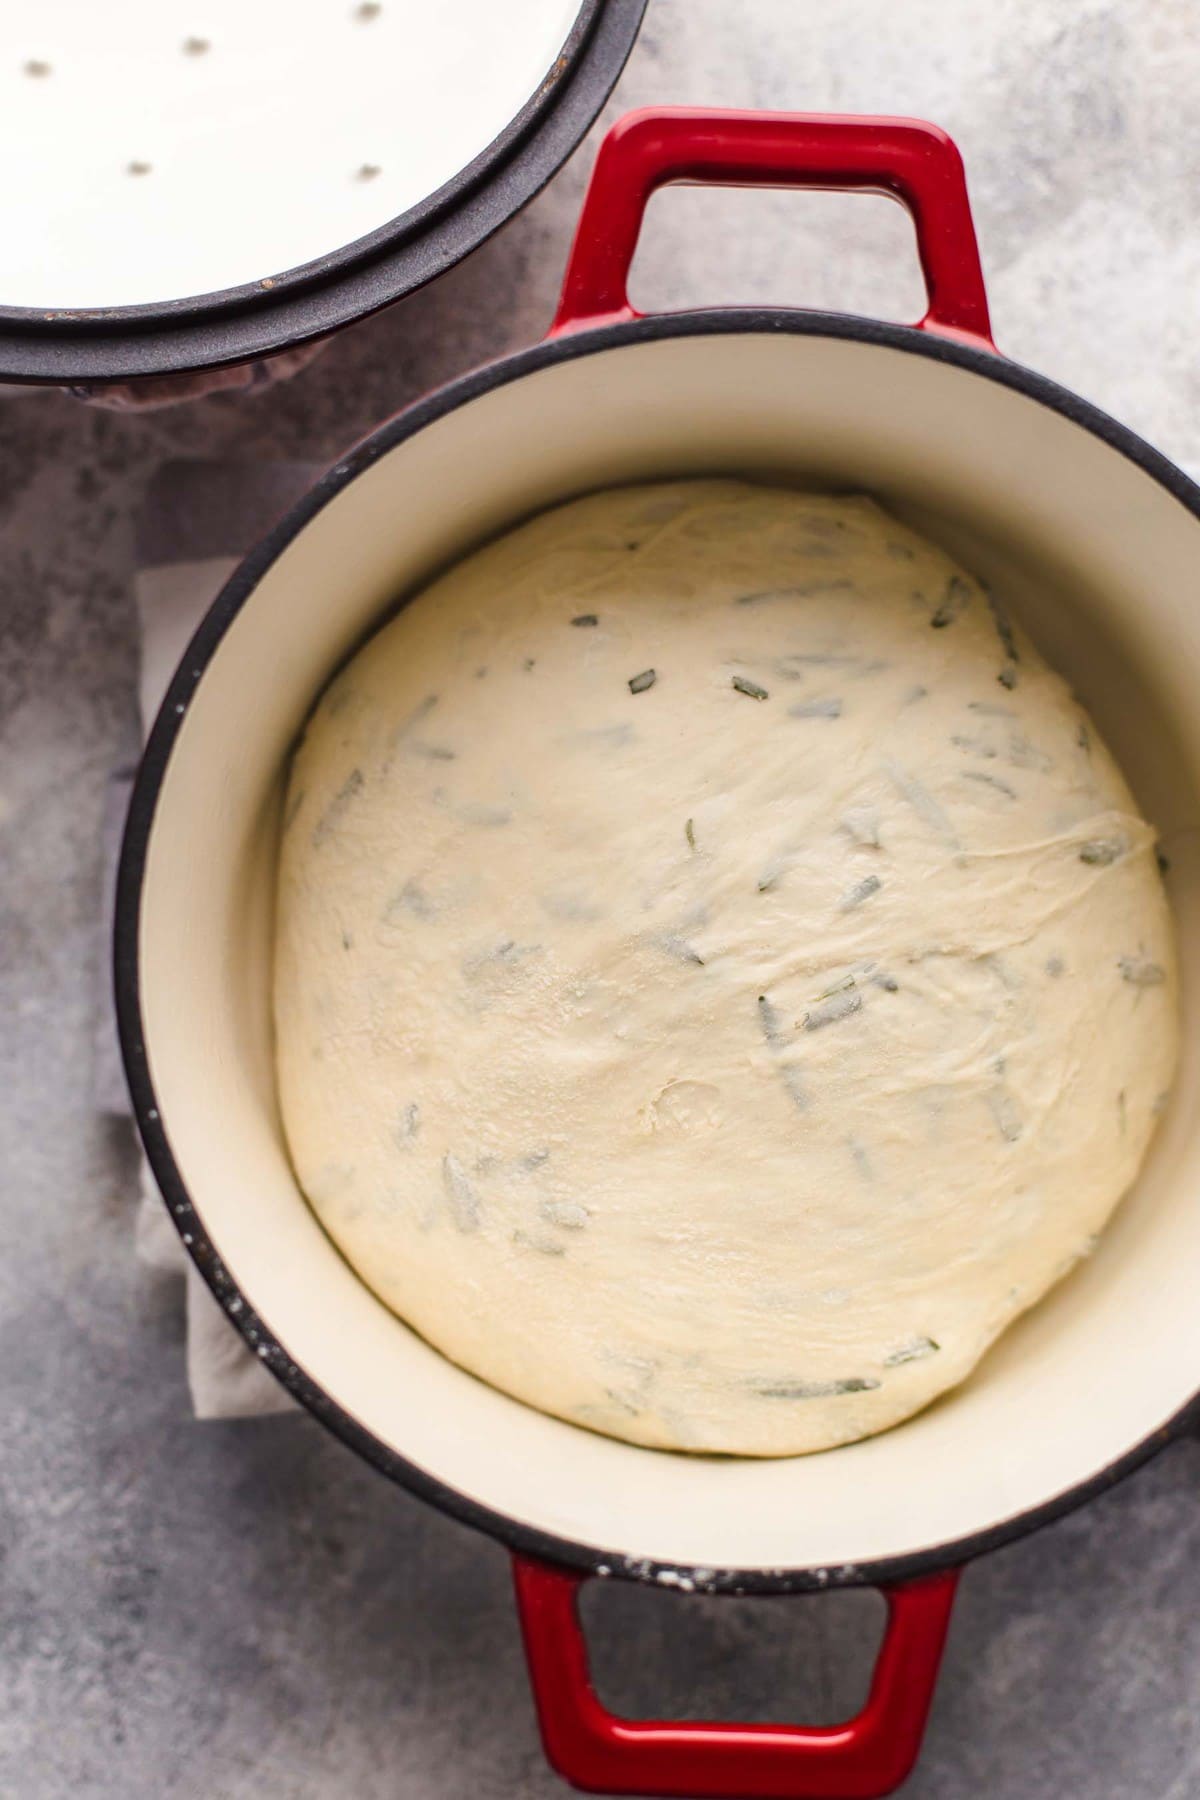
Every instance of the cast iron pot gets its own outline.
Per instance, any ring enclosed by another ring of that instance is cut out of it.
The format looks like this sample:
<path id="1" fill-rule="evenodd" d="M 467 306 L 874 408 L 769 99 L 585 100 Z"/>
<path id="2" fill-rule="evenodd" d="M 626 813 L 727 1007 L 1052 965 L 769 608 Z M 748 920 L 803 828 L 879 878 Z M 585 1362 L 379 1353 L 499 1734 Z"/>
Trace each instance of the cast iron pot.
<path id="1" fill-rule="evenodd" d="M 635 41 L 647 0 L 580 0 L 575 20 L 557 58 L 535 93 L 484 151 L 432 194 L 369 234 L 284 272 L 264 267 L 258 280 L 183 299 L 151 300 L 139 304 L 74 308 L 65 303 L 51 309 L 0 304 L 0 382 L 95 386 L 252 362 L 326 334 L 417 289 L 467 256 L 533 198 L 577 147 L 612 90 Z"/>
<path id="2" fill-rule="evenodd" d="M 285 1151 L 273 1089 L 270 1004 L 272 877 L 282 780 L 290 746 L 315 694 L 390 604 L 489 535 L 570 494 L 646 477 L 725 472 L 873 491 L 1001 587 L 1093 713 L 1171 850 L 1188 1025 L 1197 1011 L 1200 613 L 1191 601 L 1200 560 L 1200 491 L 1161 455 L 1090 405 L 995 353 L 960 158 L 945 134 L 922 122 L 664 111 L 627 116 L 601 146 L 550 337 L 438 391 L 391 420 L 339 462 L 233 575 L 180 664 L 149 742 L 131 808 L 119 884 L 115 982 L 128 1075 L 146 1150 L 183 1241 L 234 1323 L 277 1377 L 328 1426 L 388 1476 L 510 1546 L 540 1725 L 551 1761 L 572 1782 L 598 1790 L 684 1795 L 871 1796 L 890 1791 L 912 1767 L 928 1710 L 959 1565 L 1071 1509 L 1141 1463 L 1183 1426 L 1200 1373 L 1200 1156 L 1191 1029 L 1178 1088 L 1145 1170 L 1090 1261 L 1009 1331 L 961 1389 L 886 1435 L 826 1454 L 772 1461 L 691 1457 L 624 1445 L 534 1411 L 459 1370 L 397 1321 L 340 1258 L 300 1196 Z M 574 1595 L 590 1574 L 713 1593 L 772 1594 L 867 1583 L 883 1587 L 891 1614 L 868 1701 L 859 1717 L 831 1729 L 629 1721 L 610 1716 L 592 1692 Z M 642 318 L 627 304 L 625 280 L 648 194 L 672 179 L 884 190 L 912 211 L 930 305 L 919 327 L 792 310 L 708 310 Z"/>

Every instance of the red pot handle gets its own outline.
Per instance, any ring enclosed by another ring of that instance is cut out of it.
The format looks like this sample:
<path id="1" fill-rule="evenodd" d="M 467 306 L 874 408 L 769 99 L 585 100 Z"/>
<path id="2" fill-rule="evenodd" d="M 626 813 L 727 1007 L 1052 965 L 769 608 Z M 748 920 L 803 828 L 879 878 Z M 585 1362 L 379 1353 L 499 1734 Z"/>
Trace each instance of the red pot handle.
<path id="1" fill-rule="evenodd" d="M 584 1576 L 518 1555 L 513 1559 L 517 1601 L 539 1723 L 547 1757 L 557 1772 L 578 1788 L 601 1793 L 693 1797 L 697 1800 L 872 1800 L 892 1792 L 909 1774 L 918 1753 L 935 1685 L 958 1576 L 955 1569 L 883 1588 L 889 1615 L 867 1702 L 859 1715 L 840 1725 L 808 1728 L 779 1725 L 626 1720 L 606 1711 L 592 1687 L 576 1597 Z"/>
<path id="2" fill-rule="evenodd" d="M 986 295 L 961 158 L 953 141 L 938 126 L 914 119 L 665 108 L 631 112 L 616 122 L 601 143 L 569 257 L 560 302 L 550 335 L 592 324 L 638 318 L 625 289 L 647 202 L 656 188 L 675 181 L 883 192 L 899 199 L 912 215 L 930 305 L 919 326 L 993 348 Z"/>

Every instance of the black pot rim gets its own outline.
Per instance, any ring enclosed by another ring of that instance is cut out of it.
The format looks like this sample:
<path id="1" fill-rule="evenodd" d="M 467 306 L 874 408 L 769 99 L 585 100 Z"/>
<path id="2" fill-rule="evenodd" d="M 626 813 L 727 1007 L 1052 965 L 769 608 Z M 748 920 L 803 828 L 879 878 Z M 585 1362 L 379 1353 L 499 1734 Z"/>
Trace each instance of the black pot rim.
<path id="1" fill-rule="evenodd" d="M 209 294 L 134 305 L 81 309 L 0 307 L 0 383 L 71 385 L 115 382 L 196 372 L 263 358 L 332 332 L 413 292 L 475 250 L 535 196 L 578 146 L 611 92 L 632 50 L 648 0 L 580 0 L 575 19 L 561 52 L 533 95 L 497 137 L 474 159 L 434 193 L 363 237 L 289 270 Z"/>
<path id="2" fill-rule="evenodd" d="M 1162 454 L 1106 413 L 1048 378 L 981 348 L 913 328 L 845 315 L 755 308 L 668 314 L 589 328 L 550 339 L 475 370 L 424 397 L 386 422 L 337 462 L 240 563 L 199 625 L 163 700 L 140 764 L 130 805 L 119 866 L 114 941 L 115 998 L 121 1046 L 137 1124 L 150 1164 L 175 1226 L 217 1300 L 260 1358 L 299 1402 L 383 1474 L 463 1523 L 483 1531 L 517 1553 L 582 1572 L 677 1586 L 681 1576 L 697 1591 L 764 1595 L 904 1581 L 962 1564 L 1058 1519 L 1114 1485 L 1200 1419 L 1200 1389 L 1168 1420 L 1120 1457 L 1052 1499 L 973 1534 L 905 1555 L 831 1567 L 709 1569 L 639 1558 L 546 1533 L 455 1490 L 388 1447 L 319 1387 L 253 1311 L 206 1233 L 174 1160 L 149 1071 L 142 1021 L 138 945 L 143 881 L 149 841 L 163 777 L 191 694 L 229 628 L 265 573 L 317 513 L 393 447 L 472 399 L 549 366 L 625 344 L 680 337 L 748 333 L 781 333 L 873 343 L 961 368 L 1023 394 L 1099 438 L 1153 479 L 1200 520 L 1200 488 Z"/>

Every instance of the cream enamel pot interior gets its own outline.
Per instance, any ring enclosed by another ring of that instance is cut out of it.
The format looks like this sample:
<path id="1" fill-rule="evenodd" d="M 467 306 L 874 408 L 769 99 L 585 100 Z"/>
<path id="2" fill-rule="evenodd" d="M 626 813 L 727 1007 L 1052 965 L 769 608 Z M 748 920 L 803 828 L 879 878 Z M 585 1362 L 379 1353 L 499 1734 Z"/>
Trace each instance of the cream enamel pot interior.
<path id="1" fill-rule="evenodd" d="M 269 973 L 275 840 L 287 752 L 315 695 L 389 608 L 470 547 L 537 509 L 604 484 L 688 473 L 739 473 L 876 493 L 1005 590 L 1049 659 L 1069 677 L 1106 736 L 1169 853 L 1188 1024 L 1200 1006 L 1200 606 L 1200 491 L 1160 455 L 1090 405 L 994 353 L 958 154 L 935 128 L 914 123 L 665 112 L 622 120 L 601 150 L 551 338 L 440 390 L 386 424 L 337 465 L 229 581 L 180 665 L 149 743 L 129 819 L 119 890 L 116 987 L 127 1067 L 147 1151 L 184 1241 L 225 1308 L 270 1368 L 323 1420 L 387 1474 L 542 1564 L 712 1591 L 777 1592 L 856 1582 L 901 1582 L 868 1711 L 853 1726 L 805 1733 L 776 1728 L 634 1726 L 609 1719 L 589 1692 L 566 1579 L 520 1563 L 525 1621 L 546 1740 L 560 1768 L 588 1784 L 641 1792 L 874 1794 L 901 1778 L 916 1751 L 953 1585 L 935 1575 L 1066 1510 L 1143 1460 L 1181 1425 L 1200 1383 L 1200 1134 L 1195 1125 L 1196 1058 L 1189 1029 L 1179 1086 L 1143 1174 L 1091 1259 L 1005 1335 L 964 1387 L 895 1430 L 845 1449 L 780 1462 L 695 1458 L 633 1447 L 541 1415 L 454 1367 L 387 1312 L 341 1259 L 296 1189 L 273 1092 Z M 913 210 L 932 305 L 921 328 L 797 311 L 703 311 L 641 319 L 627 306 L 623 284 L 648 192 L 676 178 L 884 189 Z"/>

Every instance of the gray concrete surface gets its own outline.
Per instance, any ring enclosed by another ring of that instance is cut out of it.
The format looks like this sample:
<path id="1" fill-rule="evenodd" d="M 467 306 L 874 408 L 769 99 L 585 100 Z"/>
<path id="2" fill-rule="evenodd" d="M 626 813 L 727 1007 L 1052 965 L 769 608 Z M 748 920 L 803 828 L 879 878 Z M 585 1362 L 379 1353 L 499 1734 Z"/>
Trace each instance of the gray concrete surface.
<path id="1" fill-rule="evenodd" d="M 140 418 L 104 416 L 54 394 L 0 398 L 0 1795 L 22 1800 L 131 1796 L 138 1800 L 547 1800 L 564 1790 L 540 1759 L 501 1551 L 384 1484 L 305 1417 L 199 1426 L 188 1417 L 178 1287 L 136 1266 L 131 1250 L 134 1150 L 127 1131 L 92 1113 L 89 1063 L 96 978 L 100 808 L 109 772 L 136 744 L 131 518 L 148 475 L 171 455 L 330 458 L 382 415 L 433 383 L 539 333 L 548 318 L 590 150 L 518 222 L 438 286 L 345 335 L 289 387 Z M 1200 18 L 1193 0 L 906 0 L 653 0 L 645 34 L 610 112 L 655 100 L 905 112 L 933 116 L 957 135 L 967 160 L 1000 344 L 1097 399 L 1184 462 L 1200 466 Z M 966 1576 L 923 1760 L 908 1800 L 1189 1800 L 1200 1795 L 1200 1444 L 1187 1440 L 1084 1512 L 973 1567 Z M 854 1701 L 869 1657 L 877 1603 L 862 1595 L 773 1603 L 707 1602 L 610 1588 L 589 1606 L 602 1691 L 630 1708 L 827 1718 Z M 635 290 L 645 303 L 756 298 L 912 310 L 915 272 L 903 217 L 871 202 L 684 193 L 656 200 Z"/>

